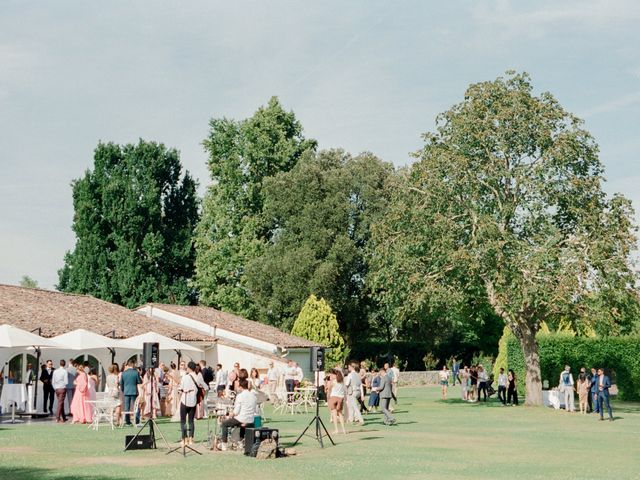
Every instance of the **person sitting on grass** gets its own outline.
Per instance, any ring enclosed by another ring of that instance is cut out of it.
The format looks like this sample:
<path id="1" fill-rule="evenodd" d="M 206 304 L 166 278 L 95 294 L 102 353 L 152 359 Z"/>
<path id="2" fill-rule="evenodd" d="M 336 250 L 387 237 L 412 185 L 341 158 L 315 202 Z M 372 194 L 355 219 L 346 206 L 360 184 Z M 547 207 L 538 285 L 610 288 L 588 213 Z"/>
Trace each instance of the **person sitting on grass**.
<path id="1" fill-rule="evenodd" d="M 248 388 L 248 380 L 244 378 L 237 383 L 238 391 L 235 399 L 234 408 L 228 419 L 222 421 L 220 450 L 225 451 L 228 449 L 227 442 L 229 434 L 229 430 L 234 427 L 241 427 L 240 434 L 242 439 L 244 436 L 244 429 L 253 427 L 257 406 L 257 401 L 256 397 Z"/>

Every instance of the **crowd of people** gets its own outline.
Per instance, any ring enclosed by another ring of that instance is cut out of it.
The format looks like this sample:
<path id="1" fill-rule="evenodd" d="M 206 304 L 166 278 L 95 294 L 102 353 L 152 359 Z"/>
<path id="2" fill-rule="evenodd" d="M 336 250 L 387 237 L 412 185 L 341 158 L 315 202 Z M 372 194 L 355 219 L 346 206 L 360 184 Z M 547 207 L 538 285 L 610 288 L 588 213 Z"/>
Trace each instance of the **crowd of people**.
<path id="1" fill-rule="evenodd" d="M 557 390 L 562 394 L 563 403 L 567 412 L 575 412 L 575 393 L 578 393 L 579 413 L 586 414 L 592 412 L 600 415 L 600 420 L 604 420 L 604 410 L 607 410 L 609 420 L 613 421 L 609 390 L 611 386 L 611 380 L 604 372 L 603 368 L 591 368 L 590 373 L 583 367 L 575 381 L 569 365 L 560 373 Z M 446 401 L 450 382 L 454 385 L 457 380 L 460 385 L 462 400 L 470 402 L 486 401 L 495 392 L 492 386 L 494 379 L 487 372 L 482 364 L 461 367 L 454 357 L 451 371 L 445 364 L 439 374 L 439 383 L 441 387 L 441 398 Z M 517 381 L 515 372 L 510 368 L 506 374 L 504 368 L 500 368 L 497 380 L 497 398 L 504 405 L 518 405 Z"/>
<path id="2" fill-rule="evenodd" d="M 454 358 L 452 370 L 449 370 L 445 364 L 439 374 L 439 383 L 441 387 L 441 396 L 443 400 L 447 399 L 449 385 L 451 381 L 455 387 L 456 379 L 460 386 L 460 398 L 465 401 L 470 402 L 475 402 L 486 401 L 495 391 L 492 385 L 493 381 L 492 377 L 481 363 L 469 366 L 460 366 Z M 498 376 L 498 398 L 503 405 L 519 405 L 518 397 L 516 375 L 511 368 L 506 375 L 502 367 Z"/>
<path id="3" fill-rule="evenodd" d="M 245 369 L 236 362 L 228 372 L 220 363 L 211 369 L 203 359 L 200 363 L 181 361 L 179 365 L 159 363 L 159 367 L 145 370 L 131 359 L 122 365 L 110 364 L 104 383 L 103 398 L 115 401 L 114 422 L 126 426 L 141 425 L 146 419 L 167 416 L 181 423 L 183 445 L 191 445 L 194 434 L 194 420 L 207 417 L 207 397 L 210 390 L 215 397 L 234 399 L 233 408 L 222 423 L 222 448 L 225 448 L 228 432 L 235 426 L 252 426 L 258 403 L 269 400 L 274 403 L 283 397 L 291 402 L 296 391 L 305 381 L 303 371 L 296 362 L 290 361 L 282 368 L 270 361 L 268 371 L 260 373 L 257 368 Z M 317 397 L 327 402 L 335 433 L 346 433 L 345 423 L 365 424 L 363 415 L 381 410 L 386 425 L 394 425 L 392 400 L 397 401 L 399 370 L 389 365 L 367 368 L 365 362 L 357 363 L 317 374 L 317 378 L 306 381 L 318 385 Z M 58 423 L 66 423 L 71 416 L 71 423 L 87 424 L 93 421 L 93 403 L 100 380 L 95 369 L 86 362 L 82 364 L 73 360 L 60 360 L 58 368 L 54 369 L 52 360 L 48 360 L 43 364 L 39 380 L 43 383 L 45 412 L 55 416 Z M 57 411 L 53 412 L 54 398 L 57 398 Z M 65 408 L 65 398 L 70 406 Z"/>
<path id="4" fill-rule="evenodd" d="M 609 421 L 613 421 L 613 416 L 610 404 L 610 396 L 611 380 L 605 373 L 603 368 L 591 368 L 589 374 L 584 366 L 581 368 L 577 378 L 578 379 L 574 379 L 570 366 L 566 365 L 564 369 L 560 374 L 558 385 L 558 389 L 563 396 L 563 403 L 567 412 L 575 412 L 575 392 L 578 396 L 579 410 L 581 414 L 587 414 L 592 412 L 599 415 L 599 420 L 604 420 L 604 411 L 606 407 Z"/>
<path id="5" fill-rule="evenodd" d="M 245 428 L 253 426 L 260 404 L 268 400 L 274 403 L 283 400 L 291 403 L 297 390 L 305 381 L 303 371 L 297 363 L 290 360 L 282 369 L 270 361 L 268 370 L 262 373 L 256 368 L 246 369 L 236 362 L 229 372 L 220 364 L 211 369 L 203 359 L 200 363 L 180 361 L 178 365 L 160 363 L 157 368 L 145 369 L 130 360 L 121 366 L 115 363 L 109 366 L 104 383 L 104 397 L 115 402 L 114 421 L 126 425 L 139 425 L 147 419 L 165 415 L 181 423 L 182 445 L 192 445 L 195 431 L 194 420 L 207 417 L 207 397 L 210 390 L 214 398 L 233 399 L 232 407 L 221 421 L 221 450 L 226 449 L 229 432 L 235 427 Z M 365 362 L 354 362 L 344 367 L 316 373 L 316 377 L 308 382 L 318 386 L 316 398 L 327 402 L 334 434 L 346 433 L 345 423 L 366 424 L 364 415 L 381 410 L 384 425 L 396 424 L 391 401 L 397 402 L 399 369 L 386 363 L 381 367 L 368 368 Z M 42 365 L 39 379 L 44 386 L 44 410 L 53 415 L 54 397 L 57 401 L 56 421 L 63 424 L 71 415 L 73 423 L 91 423 L 93 414 L 92 401 L 96 400 L 96 390 L 101 383 L 95 368 L 72 360 L 61 360 L 57 369 L 49 359 Z M 568 367 L 560 373 L 558 389 L 563 396 L 566 411 L 575 412 L 574 393 L 578 394 L 580 412 L 584 414 L 593 411 L 603 419 L 605 408 L 613 421 L 609 397 L 610 379 L 601 369 L 592 369 L 590 374 L 582 367 L 576 380 Z M 480 363 L 465 367 L 454 359 L 451 371 L 446 365 L 438 373 L 442 399 L 446 401 L 450 385 L 460 384 L 460 399 L 469 402 L 485 402 L 496 392 L 493 388 L 494 379 Z M 501 368 L 497 377 L 497 398 L 504 405 L 518 405 L 517 379 L 514 370 Z M 70 407 L 65 412 L 65 398 Z"/>

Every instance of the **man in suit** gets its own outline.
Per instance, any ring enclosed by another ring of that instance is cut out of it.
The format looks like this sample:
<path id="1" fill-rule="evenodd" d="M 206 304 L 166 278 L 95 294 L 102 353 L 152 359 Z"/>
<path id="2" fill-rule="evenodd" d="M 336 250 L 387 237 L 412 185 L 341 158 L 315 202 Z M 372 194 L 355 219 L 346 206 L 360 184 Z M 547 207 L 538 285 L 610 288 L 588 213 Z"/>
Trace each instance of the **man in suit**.
<path id="1" fill-rule="evenodd" d="M 52 376 L 54 371 L 53 366 L 53 362 L 47 359 L 45 368 L 42 369 L 40 377 L 40 380 L 43 384 L 44 397 L 43 400 L 43 409 L 46 414 L 47 410 L 50 416 L 53 414 L 54 393 L 55 394 L 52 384 Z"/>
<path id="2" fill-rule="evenodd" d="M 391 374 L 384 369 L 380 370 L 380 386 L 374 389 L 379 392 L 380 404 L 384 417 L 384 425 L 392 425 L 396 423 L 396 419 L 391 414 L 389 410 L 389 406 L 393 395 L 392 390 L 392 381 Z"/>
<path id="3" fill-rule="evenodd" d="M 609 388 L 611 387 L 611 383 L 609 377 L 604 374 L 604 370 L 600 367 L 598 370 L 597 384 L 598 392 L 598 401 L 600 416 L 600 421 L 604 420 L 604 410 L 605 404 L 608 411 L 609 417 L 609 421 L 613 421 L 613 417 L 609 399 Z"/>
<path id="4" fill-rule="evenodd" d="M 120 388 L 124 395 L 125 411 L 126 412 L 130 412 L 135 403 L 138 393 L 138 385 L 142 383 L 140 376 L 133 360 L 129 360 L 124 371 L 121 376 L 120 384 Z M 132 426 L 130 415 L 131 414 L 127 413 L 125 415 L 125 422 L 127 426 Z"/>

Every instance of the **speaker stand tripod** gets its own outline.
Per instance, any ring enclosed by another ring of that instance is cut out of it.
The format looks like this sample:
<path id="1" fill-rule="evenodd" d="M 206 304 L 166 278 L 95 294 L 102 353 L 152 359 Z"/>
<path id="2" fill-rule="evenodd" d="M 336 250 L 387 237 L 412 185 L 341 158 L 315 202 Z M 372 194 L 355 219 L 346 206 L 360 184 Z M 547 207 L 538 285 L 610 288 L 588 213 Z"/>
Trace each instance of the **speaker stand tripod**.
<path id="1" fill-rule="evenodd" d="M 316 409 L 315 416 L 311 420 L 307 426 L 295 441 L 292 445 L 293 446 L 297 445 L 301 439 L 305 435 L 307 431 L 311 426 L 315 424 L 315 436 L 311 435 L 306 435 L 316 439 L 319 443 L 321 448 L 324 448 L 323 440 L 323 436 L 322 429 L 324 432 L 334 446 L 335 446 L 335 443 L 330 435 L 319 414 L 318 382 L 318 372 L 315 372 L 316 380 Z"/>
<path id="2" fill-rule="evenodd" d="M 125 447 L 124 451 L 127 451 L 129 448 L 148 425 L 149 429 L 149 435 L 151 442 L 151 449 L 157 449 L 156 437 L 155 434 L 156 430 L 164 442 L 167 449 L 171 449 L 168 442 L 162 433 L 153 417 L 154 406 L 153 406 L 155 374 L 153 368 L 149 368 L 148 371 L 150 378 L 151 393 L 150 398 L 150 417 L 142 426 Z"/>
<path id="3" fill-rule="evenodd" d="M 180 451 L 180 449 L 184 457 L 186 457 L 187 450 L 188 450 L 199 455 L 202 455 L 202 453 L 190 446 L 183 443 L 183 444 L 168 451 L 166 455 L 176 452 Z"/>

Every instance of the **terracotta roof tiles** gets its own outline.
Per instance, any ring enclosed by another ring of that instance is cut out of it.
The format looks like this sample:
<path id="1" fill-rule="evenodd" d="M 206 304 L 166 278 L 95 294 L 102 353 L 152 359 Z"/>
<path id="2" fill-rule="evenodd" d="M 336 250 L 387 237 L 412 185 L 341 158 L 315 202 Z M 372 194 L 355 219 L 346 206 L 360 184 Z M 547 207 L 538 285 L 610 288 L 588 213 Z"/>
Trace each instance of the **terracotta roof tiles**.
<path id="1" fill-rule="evenodd" d="M 179 333 L 182 341 L 192 341 L 213 342 L 214 338 L 190 329 L 178 327 L 137 314 L 124 307 L 104 301 L 88 295 L 71 294 L 54 291 L 0 284 L 0 324 L 6 323 L 30 331 L 40 327 L 44 337 L 51 337 L 81 328 L 101 334 L 115 330 L 115 338 L 126 338 L 151 331 L 170 337 L 177 337 Z"/>

